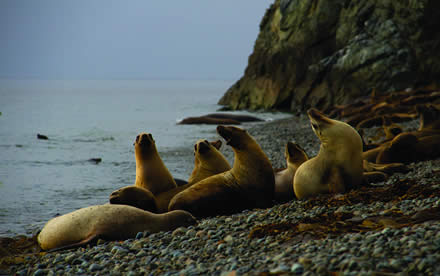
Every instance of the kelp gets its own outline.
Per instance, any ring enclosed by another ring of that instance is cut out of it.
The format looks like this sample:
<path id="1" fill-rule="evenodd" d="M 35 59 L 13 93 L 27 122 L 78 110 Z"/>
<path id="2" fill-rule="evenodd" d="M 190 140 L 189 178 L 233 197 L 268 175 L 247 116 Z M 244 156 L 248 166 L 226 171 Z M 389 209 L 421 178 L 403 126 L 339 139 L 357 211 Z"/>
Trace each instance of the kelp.
<path id="1" fill-rule="evenodd" d="M 282 235 L 282 239 L 290 240 L 296 238 L 299 242 L 305 239 L 322 239 L 330 235 L 340 235 L 348 233 L 360 233 L 372 231 L 379 231 L 385 228 L 400 228 L 419 224 L 431 220 L 440 220 L 440 207 L 436 207 L 420 211 L 410 215 L 405 215 L 399 209 L 393 208 L 385 211 L 383 215 L 377 215 L 364 218 L 349 212 L 341 212 L 337 211 L 325 213 L 312 217 L 305 217 L 296 222 L 282 222 L 256 226 L 249 232 L 249 238 L 260 238 L 268 236 Z M 383 187 L 365 187 L 340 195 L 324 195 L 305 201 L 305 208 L 310 209 L 316 206 L 329 207 L 347 206 L 360 203 L 369 204 L 376 202 L 391 202 L 396 203 L 403 200 L 422 199 L 436 197 L 440 197 L 440 187 L 434 187 L 416 183 L 415 180 L 400 180 L 391 185 Z"/>
<path id="2" fill-rule="evenodd" d="M 36 235 L 29 237 L 22 235 L 13 238 L 7 237 L 0 237 L 0 269 L 4 269 L 11 265 L 23 263 L 25 262 L 26 257 L 34 255 L 44 255 L 45 253 L 41 251 L 36 239 L 37 237 Z"/>

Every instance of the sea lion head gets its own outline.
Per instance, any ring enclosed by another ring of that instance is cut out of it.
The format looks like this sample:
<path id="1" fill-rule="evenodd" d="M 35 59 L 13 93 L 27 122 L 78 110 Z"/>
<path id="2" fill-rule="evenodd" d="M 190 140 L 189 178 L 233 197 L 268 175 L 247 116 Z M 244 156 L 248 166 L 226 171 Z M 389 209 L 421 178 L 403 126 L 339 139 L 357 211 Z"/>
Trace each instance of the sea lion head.
<path id="1" fill-rule="evenodd" d="M 311 126 L 314 132 L 320 140 L 323 146 L 333 144 L 340 142 L 342 142 L 348 133 L 352 133 L 354 131 L 357 133 L 353 128 L 346 123 L 328 118 L 324 114 L 313 108 L 312 108 L 307 111 L 308 116 L 310 120 Z"/>
<path id="2" fill-rule="evenodd" d="M 117 190 L 111 193 L 109 200 L 110 204 L 118 204 L 129 205 L 144 210 L 156 213 L 157 211 L 157 207 L 154 196 L 150 191 L 141 187 L 133 186 L 128 186 Z"/>
<path id="3" fill-rule="evenodd" d="M 215 148 L 215 149 L 219 150 L 222 144 L 223 143 L 219 140 L 213 142 L 209 142 L 208 140 L 199 139 L 194 146 L 194 154 L 197 156 L 202 156 L 207 154 Z"/>
<path id="4" fill-rule="evenodd" d="M 246 130 L 237 127 L 229 126 L 223 126 L 221 125 L 217 127 L 217 133 L 225 139 L 227 145 L 228 145 L 236 149 L 242 149 L 246 147 L 248 141 L 250 136 L 248 134 Z"/>
<path id="5" fill-rule="evenodd" d="M 204 159 L 209 158 L 209 157 L 215 149 L 219 150 L 222 144 L 223 143 L 219 140 L 212 142 L 203 139 L 199 139 L 194 146 L 195 165 L 197 166 L 200 162 L 200 158 Z"/>
<path id="6" fill-rule="evenodd" d="M 152 135 L 148 133 L 140 133 L 139 136 L 138 134 L 134 143 L 136 153 L 145 153 L 150 152 L 154 147 L 155 149 L 155 142 Z"/>
<path id="7" fill-rule="evenodd" d="M 196 218 L 190 213 L 186 211 L 182 210 L 174 210 L 168 212 L 164 214 L 166 216 L 166 220 L 168 224 L 170 229 L 174 229 L 180 227 L 186 227 L 197 224 L 198 222 Z"/>
<path id="8" fill-rule="evenodd" d="M 300 164 L 304 162 L 309 159 L 308 156 L 302 148 L 297 144 L 292 142 L 288 142 L 286 146 L 285 155 L 286 159 L 288 163 Z"/>

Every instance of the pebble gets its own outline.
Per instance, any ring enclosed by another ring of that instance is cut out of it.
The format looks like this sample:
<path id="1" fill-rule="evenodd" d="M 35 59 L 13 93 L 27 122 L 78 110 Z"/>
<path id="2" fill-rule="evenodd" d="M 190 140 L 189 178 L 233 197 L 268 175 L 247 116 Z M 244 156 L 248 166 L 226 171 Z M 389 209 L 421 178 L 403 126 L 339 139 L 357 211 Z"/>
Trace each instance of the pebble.
<path id="1" fill-rule="evenodd" d="M 416 211 L 440 205 L 440 198 L 434 196 L 426 199 L 404 200 L 396 202 L 377 202 L 370 204 L 359 203 L 340 207 L 318 206 L 308 209 L 305 201 L 295 200 L 266 209 L 247 210 L 230 216 L 219 216 L 200 220 L 198 226 L 186 228 L 182 227 L 170 232 L 152 233 L 138 232 L 135 239 L 124 241 L 103 241 L 94 247 L 50 253 L 40 257 L 35 256 L 27 258 L 24 263 L 11 266 L 9 274 L 26 275 L 70 274 L 75 275 L 221 275 L 229 276 L 242 275 L 257 275 L 263 272 L 291 275 L 311 275 L 337 273 L 345 275 L 369 275 L 382 272 L 415 275 L 440 275 L 440 224 L 437 220 L 413 226 L 409 226 L 399 229 L 387 228 L 377 231 L 332 235 L 316 240 L 310 237 L 303 239 L 292 238 L 283 234 L 249 239 L 249 232 L 255 227 L 260 225 L 290 221 L 295 222 L 304 218 L 312 218 L 317 215 L 335 212 L 353 213 L 359 222 L 364 218 L 381 214 L 388 214 L 390 209 L 412 215 Z M 305 116 L 251 126 L 243 124 L 261 145 L 270 158 L 274 167 L 282 167 L 286 164 L 283 154 L 286 141 L 294 141 L 300 144 L 309 155 L 313 156 L 319 149 L 319 144 L 310 127 Z M 440 160 L 409 164 L 410 172 L 389 179 L 389 184 L 409 178 L 426 180 L 426 184 L 432 187 L 440 184 L 440 174 L 434 172 L 440 169 Z M 227 158 L 232 161 L 233 154 L 229 147 L 222 148 Z"/>
<path id="2" fill-rule="evenodd" d="M 297 263 L 294 263 L 291 267 L 290 271 L 295 274 L 302 274 L 304 272 L 304 268 L 301 264 Z"/>
<path id="3" fill-rule="evenodd" d="M 102 269 L 102 267 L 100 265 L 96 264 L 91 264 L 89 267 L 89 271 L 94 272 Z"/>

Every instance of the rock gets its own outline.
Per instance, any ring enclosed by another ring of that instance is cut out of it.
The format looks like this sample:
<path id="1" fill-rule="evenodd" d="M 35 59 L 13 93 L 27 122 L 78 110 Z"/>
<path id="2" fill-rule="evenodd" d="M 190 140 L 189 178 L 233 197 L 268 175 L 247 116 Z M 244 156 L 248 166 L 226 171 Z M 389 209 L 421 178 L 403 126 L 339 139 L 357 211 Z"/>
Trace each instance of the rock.
<path id="1" fill-rule="evenodd" d="M 142 239 L 144 236 L 143 232 L 138 232 L 135 238 L 136 239 Z"/>
<path id="2" fill-rule="evenodd" d="M 231 235 L 227 235 L 224 239 L 225 242 L 229 243 L 233 242 L 234 239 L 233 238 Z"/>
<path id="3" fill-rule="evenodd" d="M 221 124 L 238 125 L 242 122 L 259 122 L 263 120 L 254 116 L 246 115 L 242 115 L 226 113 L 214 113 L 196 117 L 189 117 L 182 120 L 177 123 L 180 124 L 214 124 L 216 125 Z"/>
<path id="4" fill-rule="evenodd" d="M 304 272 L 304 268 L 301 264 L 297 263 L 294 263 L 291 267 L 290 271 L 295 274 L 302 274 Z"/>
<path id="5" fill-rule="evenodd" d="M 37 139 L 44 140 L 49 140 L 48 136 L 41 134 L 38 133 L 37 135 Z"/>
<path id="6" fill-rule="evenodd" d="M 34 272 L 33 276 L 40 276 L 45 275 L 49 272 L 48 271 L 47 269 L 38 269 Z"/>
<path id="7" fill-rule="evenodd" d="M 89 267 L 89 271 L 94 272 L 102 269 L 102 266 L 101 266 L 97 264 L 91 264 Z"/>
<path id="8" fill-rule="evenodd" d="M 276 0 L 266 12 L 260 24 L 260 31 L 243 77 L 234 84 L 220 100 L 219 104 L 235 109 L 280 109 L 297 110 L 312 106 L 323 109 L 332 105 L 346 103 L 361 96 L 369 94 L 374 87 L 380 92 L 389 92 L 428 83 L 440 84 L 440 57 L 437 53 L 440 40 L 440 32 L 437 31 L 440 26 L 440 2 L 433 0 L 423 0 L 375 1 L 371 0 L 349 1 L 338 0 L 332 1 L 324 1 Z"/>

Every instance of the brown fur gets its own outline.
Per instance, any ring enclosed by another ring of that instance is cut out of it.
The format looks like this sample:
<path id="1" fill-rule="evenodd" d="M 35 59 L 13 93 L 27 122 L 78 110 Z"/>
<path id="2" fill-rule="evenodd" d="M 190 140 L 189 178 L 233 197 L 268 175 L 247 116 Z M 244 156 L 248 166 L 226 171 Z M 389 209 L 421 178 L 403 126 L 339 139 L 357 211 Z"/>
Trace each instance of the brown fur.
<path id="1" fill-rule="evenodd" d="M 128 186 L 115 191 L 110 196 L 110 204 L 123 204 L 133 206 L 148 211 L 156 213 L 164 213 L 168 211 L 168 205 L 170 200 L 178 193 L 184 190 L 200 180 L 210 176 L 230 169 L 230 165 L 224 156 L 218 151 L 223 143 L 219 140 L 213 142 L 209 142 L 205 140 L 199 140 L 195 145 L 194 153 L 195 159 L 195 166 L 187 184 L 166 191 L 155 196 L 149 191 L 141 187 L 135 186 Z"/>
<path id="2" fill-rule="evenodd" d="M 152 212 L 157 214 L 158 208 L 156 202 L 155 197 L 150 191 L 141 187 L 133 186 L 127 186 L 112 192 L 109 198 L 110 204 L 120 204 L 129 205 L 143 210 Z"/>
<path id="3" fill-rule="evenodd" d="M 154 214 L 131 206 L 106 204 L 83 208 L 67 214 L 54 218 L 47 222 L 38 236 L 38 242 L 43 250 L 49 250 L 79 246 L 86 244 L 91 241 L 99 238 L 107 240 L 121 240 L 135 237 L 138 232 L 142 232 L 147 230 L 150 232 L 169 231 L 182 226 L 188 226 L 196 223 L 195 219 L 190 213 L 182 211 L 172 212 L 164 214 Z"/>
<path id="4" fill-rule="evenodd" d="M 222 144 L 220 140 L 213 142 L 209 142 L 206 140 L 200 140 L 195 144 L 194 151 L 195 162 L 194 168 L 188 180 L 188 184 L 178 187 L 157 195 L 156 200 L 158 207 L 158 211 L 162 213 L 168 211 L 168 206 L 172 198 L 177 194 L 190 187 L 194 184 L 206 178 L 228 170 L 231 168 L 230 164 L 219 150 Z"/>
<path id="5" fill-rule="evenodd" d="M 291 200 L 295 198 L 293 187 L 293 179 L 296 171 L 299 166 L 303 163 L 309 159 L 308 156 L 302 148 L 296 143 L 288 142 L 285 149 L 285 156 L 287 165 L 286 169 L 279 171 L 275 173 L 275 200 L 278 201 L 283 202 Z"/>
<path id="6" fill-rule="evenodd" d="M 274 190 L 274 173 L 269 159 L 255 140 L 245 130 L 235 127 L 217 126 L 217 133 L 226 140 L 227 144 L 231 146 L 234 152 L 235 159 L 233 168 L 227 171 L 207 178 L 197 183 L 175 196 L 171 201 L 169 205 L 169 210 L 186 210 L 198 217 L 212 216 L 222 214 L 228 214 L 251 208 L 265 208 L 272 205 Z"/>
<path id="7" fill-rule="evenodd" d="M 177 187 L 175 181 L 169 171 L 164 164 L 157 151 L 154 139 L 151 134 L 141 133 L 136 137 L 135 146 L 136 170 L 136 175 L 135 186 L 149 190 L 154 195 L 164 192 Z"/>
<path id="8" fill-rule="evenodd" d="M 321 193 L 339 193 L 361 185 L 363 169 L 362 166 L 362 140 L 358 132 L 346 123 L 339 121 L 330 119 L 315 109 L 309 109 L 308 114 L 313 129 L 315 133 L 321 141 L 321 146 L 318 155 L 304 162 L 297 170 L 294 177 L 294 191 L 297 198 L 301 199 L 317 195 Z"/>

